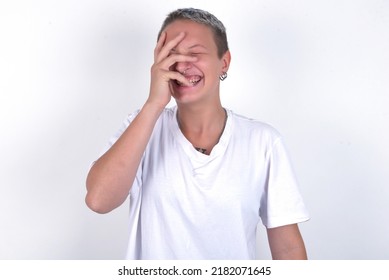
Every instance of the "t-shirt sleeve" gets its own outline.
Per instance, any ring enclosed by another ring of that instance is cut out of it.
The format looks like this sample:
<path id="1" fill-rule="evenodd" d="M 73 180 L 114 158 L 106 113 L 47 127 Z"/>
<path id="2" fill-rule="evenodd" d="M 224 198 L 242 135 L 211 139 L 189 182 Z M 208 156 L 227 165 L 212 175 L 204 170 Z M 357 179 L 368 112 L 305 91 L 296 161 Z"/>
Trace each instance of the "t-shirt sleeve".
<path id="1" fill-rule="evenodd" d="M 261 205 L 260 214 L 262 222 L 267 228 L 271 228 L 303 222 L 309 220 L 309 215 L 299 190 L 295 174 L 291 164 L 289 155 L 281 138 L 277 138 L 267 155 L 267 178 L 264 193 L 261 199 Z"/>
<path id="2" fill-rule="evenodd" d="M 136 111 L 128 115 L 127 116 L 124 120 L 121 126 L 109 140 L 108 142 L 104 148 L 101 154 L 102 155 L 110 149 L 113 144 L 117 141 L 127 128 L 130 124 L 135 118 L 138 115 L 139 111 L 139 110 Z"/>

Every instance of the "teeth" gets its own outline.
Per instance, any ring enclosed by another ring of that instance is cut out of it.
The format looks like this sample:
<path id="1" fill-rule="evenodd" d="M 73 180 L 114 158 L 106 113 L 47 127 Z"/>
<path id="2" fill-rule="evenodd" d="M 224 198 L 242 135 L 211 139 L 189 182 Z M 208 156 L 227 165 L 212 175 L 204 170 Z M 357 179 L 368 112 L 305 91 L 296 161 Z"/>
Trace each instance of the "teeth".
<path id="1" fill-rule="evenodd" d="M 195 78 L 189 79 L 188 82 L 193 85 L 197 84 L 201 79 L 201 77 L 197 77 Z M 176 79 L 176 83 L 181 86 L 185 85 L 181 82 L 177 80 Z"/>

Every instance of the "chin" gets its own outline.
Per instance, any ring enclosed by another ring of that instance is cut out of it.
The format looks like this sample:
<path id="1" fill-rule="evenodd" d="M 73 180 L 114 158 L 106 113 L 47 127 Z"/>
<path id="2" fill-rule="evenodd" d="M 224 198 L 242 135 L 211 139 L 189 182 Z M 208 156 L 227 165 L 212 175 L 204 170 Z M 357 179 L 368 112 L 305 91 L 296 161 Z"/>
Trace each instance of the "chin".
<path id="1" fill-rule="evenodd" d="M 200 97 L 203 93 L 204 89 L 204 85 L 203 80 L 200 80 L 200 81 L 196 83 L 191 86 L 186 86 L 178 84 L 176 81 L 172 82 L 172 87 L 173 93 L 172 95 L 176 102 L 185 102 L 194 101 Z"/>

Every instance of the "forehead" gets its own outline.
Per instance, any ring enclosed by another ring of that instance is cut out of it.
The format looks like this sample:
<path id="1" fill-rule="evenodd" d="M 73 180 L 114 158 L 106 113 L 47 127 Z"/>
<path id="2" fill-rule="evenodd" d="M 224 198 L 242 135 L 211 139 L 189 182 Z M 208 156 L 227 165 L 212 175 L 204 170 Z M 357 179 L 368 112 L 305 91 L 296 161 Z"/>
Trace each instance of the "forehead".
<path id="1" fill-rule="evenodd" d="M 194 44 L 201 44 L 206 46 L 210 48 L 216 48 L 216 46 L 213 35 L 212 30 L 206 25 L 195 22 L 188 20 L 176 20 L 168 25 L 164 30 L 167 34 L 167 42 L 173 39 L 177 36 L 182 32 L 185 32 L 186 35 L 184 39 L 179 45 L 184 46 Z"/>

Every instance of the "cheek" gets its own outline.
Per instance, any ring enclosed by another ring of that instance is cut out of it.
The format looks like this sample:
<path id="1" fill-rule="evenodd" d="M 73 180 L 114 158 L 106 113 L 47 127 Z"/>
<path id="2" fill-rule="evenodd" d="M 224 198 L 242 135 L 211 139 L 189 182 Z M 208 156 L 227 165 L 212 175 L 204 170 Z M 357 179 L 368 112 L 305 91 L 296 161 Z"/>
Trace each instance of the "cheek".
<path id="1" fill-rule="evenodd" d="M 192 64 L 196 67 L 206 75 L 216 76 L 218 77 L 221 70 L 220 62 L 216 60 L 212 60 L 199 57 L 199 59 L 196 63 Z"/>

